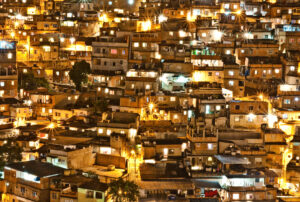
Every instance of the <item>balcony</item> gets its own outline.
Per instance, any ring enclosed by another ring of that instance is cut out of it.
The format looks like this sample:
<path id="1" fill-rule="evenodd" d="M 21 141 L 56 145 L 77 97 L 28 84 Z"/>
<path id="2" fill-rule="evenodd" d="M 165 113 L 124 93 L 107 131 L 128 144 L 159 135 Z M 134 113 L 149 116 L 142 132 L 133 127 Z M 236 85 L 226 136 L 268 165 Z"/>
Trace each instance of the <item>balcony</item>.
<path id="1" fill-rule="evenodd" d="M 218 138 L 216 136 L 208 135 L 204 137 L 202 136 L 193 136 L 193 137 L 189 134 L 187 134 L 187 137 L 190 141 L 195 142 L 217 142 L 218 140 Z"/>

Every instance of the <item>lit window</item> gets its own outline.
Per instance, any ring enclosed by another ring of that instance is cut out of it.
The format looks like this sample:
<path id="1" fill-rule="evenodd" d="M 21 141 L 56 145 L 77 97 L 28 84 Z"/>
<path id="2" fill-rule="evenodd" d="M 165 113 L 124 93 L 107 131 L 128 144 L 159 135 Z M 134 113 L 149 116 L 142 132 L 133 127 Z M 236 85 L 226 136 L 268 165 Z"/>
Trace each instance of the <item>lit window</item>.
<path id="1" fill-rule="evenodd" d="M 241 53 L 244 53 L 245 52 L 243 48 L 241 51 Z"/>
<path id="2" fill-rule="evenodd" d="M 147 43 L 145 42 L 143 42 L 142 45 L 144 48 L 147 47 Z"/>
<path id="3" fill-rule="evenodd" d="M 178 119 L 178 115 L 176 113 L 173 117 L 174 119 Z"/>
<path id="4" fill-rule="evenodd" d="M 292 14 L 292 9 L 289 9 L 288 12 L 290 14 Z"/>
<path id="5" fill-rule="evenodd" d="M 234 6 L 233 4 L 233 8 L 236 9 L 239 7 L 235 4 Z"/>
<path id="6" fill-rule="evenodd" d="M 258 73 L 257 69 L 256 71 L 255 69 L 254 74 L 257 75 Z"/>
<path id="7" fill-rule="evenodd" d="M 208 35 L 206 33 L 202 33 L 202 37 L 206 37 Z"/>
<path id="8" fill-rule="evenodd" d="M 208 143 L 207 146 L 208 150 L 212 150 L 213 148 L 213 144 L 212 143 Z"/>
<path id="9" fill-rule="evenodd" d="M 149 90 L 151 86 L 148 84 L 147 84 L 145 88 L 148 90 Z"/>
<path id="10" fill-rule="evenodd" d="M 56 71 L 56 75 L 59 76 L 60 74 L 60 72 L 58 71 Z"/>
<path id="11" fill-rule="evenodd" d="M 275 73 L 277 74 L 281 71 L 279 69 L 275 69 Z"/>
<path id="12" fill-rule="evenodd" d="M 238 200 L 239 198 L 239 194 L 237 193 L 233 194 L 232 196 L 234 200 Z"/>
<path id="13" fill-rule="evenodd" d="M 174 102 L 175 100 L 176 102 L 176 97 L 170 97 L 170 101 Z"/>
<path id="14" fill-rule="evenodd" d="M 13 57 L 12 53 L 8 53 L 7 57 L 8 59 L 12 59 L 12 55 Z"/>
<path id="15" fill-rule="evenodd" d="M 125 130 L 124 132 L 123 130 L 119 133 L 124 134 L 125 134 Z"/>
<path id="16" fill-rule="evenodd" d="M 170 31 L 169 34 L 171 36 L 173 36 L 174 33 Z"/>
<path id="17" fill-rule="evenodd" d="M 284 104 L 290 104 L 290 102 L 291 104 L 290 99 L 284 99 Z"/>
<path id="18" fill-rule="evenodd" d="M 135 42 L 134 45 L 134 47 L 139 47 L 139 43 L 137 42 Z"/>
<path id="19" fill-rule="evenodd" d="M 299 98 L 297 97 L 295 97 L 295 101 L 298 102 L 299 100 Z"/>
<path id="20" fill-rule="evenodd" d="M 71 100 L 71 96 L 68 96 L 68 100 Z"/>
<path id="21" fill-rule="evenodd" d="M 78 95 L 77 96 L 76 94 L 75 99 L 78 99 Z"/>
<path id="22" fill-rule="evenodd" d="M 217 111 L 220 111 L 221 107 L 220 105 L 217 105 L 216 108 Z"/>
<path id="23" fill-rule="evenodd" d="M 133 84 L 131 84 L 131 89 L 134 89 L 135 87 L 135 85 Z"/>
<path id="24" fill-rule="evenodd" d="M 117 54 L 117 49 L 111 49 L 111 54 Z"/>
<path id="25" fill-rule="evenodd" d="M 224 7 L 225 9 L 229 9 L 229 4 L 225 4 Z"/>
<path id="26" fill-rule="evenodd" d="M 253 198 L 253 194 L 246 194 L 246 199 L 248 200 L 252 200 Z"/>
<path id="27" fill-rule="evenodd" d="M 290 66 L 290 71 L 295 71 L 295 66 Z"/>
<path id="28" fill-rule="evenodd" d="M 45 108 L 42 108 L 42 113 L 45 113 Z"/>
<path id="29" fill-rule="evenodd" d="M 230 80 L 232 81 L 229 81 L 229 85 L 232 86 L 234 86 L 234 81 Z"/>
<path id="30" fill-rule="evenodd" d="M 287 114 L 283 114 L 282 117 L 284 119 L 288 119 L 288 115 Z"/>
<path id="31" fill-rule="evenodd" d="M 232 52 L 230 50 L 226 50 L 226 54 L 228 55 Z"/>
<path id="32" fill-rule="evenodd" d="M 110 135 L 111 134 L 111 130 L 109 128 L 107 131 L 107 135 Z"/>
<path id="33" fill-rule="evenodd" d="M 103 129 L 101 128 L 99 128 L 98 131 L 99 134 L 102 134 L 103 133 Z"/>
<path id="34" fill-rule="evenodd" d="M 184 11 L 181 11 L 180 14 L 183 15 L 184 15 Z"/>
<path id="35" fill-rule="evenodd" d="M 231 76 L 235 75 L 234 74 L 234 71 L 230 71 L 227 73 Z"/>
<path id="36" fill-rule="evenodd" d="M 51 114 L 52 113 L 52 109 L 49 109 L 49 113 Z"/>
<path id="37" fill-rule="evenodd" d="M 5 82 L 1 81 L 3 82 L 0 82 L 0 86 L 3 87 L 5 86 Z"/>
<path id="38" fill-rule="evenodd" d="M 239 122 L 240 120 L 239 116 L 235 116 L 234 119 L 235 122 Z"/>
<path id="39" fill-rule="evenodd" d="M 14 86 L 15 82 L 13 81 L 11 81 L 11 85 Z"/>

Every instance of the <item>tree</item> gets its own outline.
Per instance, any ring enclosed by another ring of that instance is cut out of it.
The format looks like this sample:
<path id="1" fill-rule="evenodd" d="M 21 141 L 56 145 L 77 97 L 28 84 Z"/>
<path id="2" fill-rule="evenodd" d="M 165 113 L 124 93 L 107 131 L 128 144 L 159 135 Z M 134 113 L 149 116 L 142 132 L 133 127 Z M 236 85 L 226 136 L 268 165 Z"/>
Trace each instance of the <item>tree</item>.
<path id="1" fill-rule="evenodd" d="M 30 72 L 22 74 L 19 78 L 19 88 L 23 89 L 27 91 L 30 90 L 34 90 L 40 87 L 43 87 L 49 89 L 49 85 L 48 81 L 44 78 L 35 78 L 33 73 L 31 72 Z"/>
<path id="2" fill-rule="evenodd" d="M 81 91 L 82 82 L 83 83 L 87 83 L 87 75 L 91 72 L 90 65 L 90 64 L 83 60 L 79 62 L 77 62 L 75 63 L 69 74 L 70 78 L 73 82 L 75 85 L 77 90 Z"/>
<path id="3" fill-rule="evenodd" d="M 139 197 L 138 185 L 137 185 L 132 181 L 124 181 L 124 179 L 122 178 L 120 178 L 116 181 L 114 181 L 109 184 L 109 194 L 113 200 L 114 201 L 119 202 L 130 201 L 137 201 L 138 195 Z"/>
<path id="4" fill-rule="evenodd" d="M 9 163 L 12 163 L 17 161 L 21 161 L 22 159 L 22 148 L 14 144 L 12 140 L 8 140 L 7 143 L 1 146 L 0 147 L 0 170 L 3 171 L 4 166 Z"/>
<path id="5" fill-rule="evenodd" d="M 97 113 L 98 111 L 103 112 L 107 111 L 108 107 L 108 103 L 105 99 L 101 99 L 97 101 L 96 100 L 95 107 L 95 112 Z"/>

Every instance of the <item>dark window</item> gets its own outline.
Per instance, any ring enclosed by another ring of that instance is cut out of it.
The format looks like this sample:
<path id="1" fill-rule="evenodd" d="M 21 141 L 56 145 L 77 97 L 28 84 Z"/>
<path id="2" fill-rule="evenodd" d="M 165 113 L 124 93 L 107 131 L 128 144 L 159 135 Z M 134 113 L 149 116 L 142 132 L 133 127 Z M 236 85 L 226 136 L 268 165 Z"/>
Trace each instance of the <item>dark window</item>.
<path id="1" fill-rule="evenodd" d="M 57 197 L 56 193 L 52 193 L 52 199 L 57 199 Z"/>
<path id="2" fill-rule="evenodd" d="M 25 187 L 21 187 L 20 189 L 23 194 L 27 191 L 26 190 Z"/>
<path id="3" fill-rule="evenodd" d="M 86 194 L 86 198 L 93 198 L 93 193 L 94 195 L 93 191 L 87 191 Z"/>
<path id="4" fill-rule="evenodd" d="M 235 105 L 235 109 L 238 110 L 240 109 L 240 106 L 239 105 Z"/>
<path id="5" fill-rule="evenodd" d="M 35 197 L 37 196 L 37 192 L 33 191 L 32 192 L 32 196 Z"/>
<path id="6" fill-rule="evenodd" d="M 249 106 L 249 110 L 252 111 L 253 111 L 254 107 L 253 106 Z"/>
<path id="7" fill-rule="evenodd" d="M 102 199 L 103 195 L 101 192 L 96 192 L 96 198 L 98 199 Z"/>
<path id="8" fill-rule="evenodd" d="M 212 72 L 208 72 L 208 76 L 212 76 Z"/>

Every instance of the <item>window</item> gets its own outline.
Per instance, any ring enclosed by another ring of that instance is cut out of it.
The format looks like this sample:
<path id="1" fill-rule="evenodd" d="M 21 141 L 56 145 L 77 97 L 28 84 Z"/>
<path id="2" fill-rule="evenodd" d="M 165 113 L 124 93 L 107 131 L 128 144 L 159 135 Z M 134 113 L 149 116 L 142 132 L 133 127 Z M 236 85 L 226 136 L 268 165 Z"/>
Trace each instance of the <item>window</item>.
<path id="1" fill-rule="evenodd" d="M 229 86 L 234 86 L 234 81 L 230 80 L 232 81 L 229 81 Z"/>
<path id="2" fill-rule="evenodd" d="M 176 101 L 176 97 L 170 97 L 170 101 L 172 102 Z"/>
<path id="3" fill-rule="evenodd" d="M 208 72 L 208 76 L 212 76 L 212 72 Z"/>
<path id="4" fill-rule="evenodd" d="M 147 43 L 145 42 L 143 42 L 142 45 L 144 48 L 147 47 Z"/>
<path id="5" fill-rule="evenodd" d="M 281 71 L 279 69 L 275 69 L 275 73 L 277 74 Z"/>
<path id="6" fill-rule="evenodd" d="M 249 111 L 253 111 L 254 107 L 253 106 L 249 106 Z"/>
<path id="7" fill-rule="evenodd" d="M 11 81 L 11 85 L 14 86 L 15 82 L 13 81 Z"/>
<path id="8" fill-rule="evenodd" d="M 291 104 L 290 99 L 284 99 L 284 104 L 290 104 L 290 102 Z"/>
<path id="9" fill-rule="evenodd" d="M 139 47 L 139 43 L 138 42 L 134 42 L 134 47 Z"/>
<path id="10" fill-rule="evenodd" d="M 107 131 L 107 135 L 110 135 L 111 134 L 111 130 L 109 128 Z"/>
<path id="11" fill-rule="evenodd" d="M 253 195 L 254 194 L 248 193 L 250 194 L 246 194 L 246 199 L 248 200 L 252 200 L 254 198 Z"/>
<path id="12" fill-rule="evenodd" d="M 239 110 L 240 108 L 240 106 L 239 105 L 235 105 L 235 110 Z"/>
<path id="13" fill-rule="evenodd" d="M 101 128 L 99 128 L 98 131 L 98 133 L 102 134 L 103 133 L 103 129 Z"/>
<path id="14" fill-rule="evenodd" d="M 37 192 L 33 191 L 32 190 L 32 195 L 33 197 L 37 197 Z"/>
<path id="15" fill-rule="evenodd" d="M 5 86 L 5 82 L 1 81 L 3 82 L 0 82 L 0 86 L 3 87 Z"/>
<path id="16" fill-rule="evenodd" d="M 213 144 L 212 143 L 208 143 L 207 146 L 208 150 L 212 150 L 213 148 Z"/>
<path id="17" fill-rule="evenodd" d="M 295 66 L 290 66 L 290 71 L 295 71 Z"/>
<path id="18" fill-rule="evenodd" d="M 206 33 L 202 33 L 202 37 L 206 37 L 208 35 Z"/>
<path id="19" fill-rule="evenodd" d="M 101 192 L 96 192 L 96 199 L 102 199 L 103 195 Z"/>
<path id="20" fill-rule="evenodd" d="M 170 31 L 169 34 L 171 36 L 173 36 L 173 32 Z"/>
<path id="21" fill-rule="evenodd" d="M 20 190 L 23 195 L 26 191 L 25 187 L 20 187 Z"/>
<path id="22" fill-rule="evenodd" d="M 233 4 L 233 8 L 236 9 L 239 7 L 235 4 L 234 6 Z"/>
<path id="23" fill-rule="evenodd" d="M 230 71 L 227 73 L 231 76 L 235 75 L 234 74 L 234 71 Z"/>
<path id="24" fill-rule="evenodd" d="M 126 54 L 126 50 L 122 50 L 122 55 L 125 55 Z"/>
<path id="25" fill-rule="evenodd" d="M 147 89 L 145 90 L 150 90 L 151 87 L 148 83 L 145 88 Z"/>
<path id="26" fill-rule="evenodd" d="M 241 53 L 244 53 L 246 51 L 243 49 L 242 48 Z"/>
<path id="27" fill-rule="evenodd" d="M 168 152 L 168 154 L 174 154 L 175 153 L 174 149 L 169 149 Z"/>
<path id="28" fill-rule="evenodd" d="M 226 50 L 226 54 L 228 55 L 232 52 L 230 50 Z"/>
<path id="29" fill-rule="evenodd" d="M 221 107 L 222 106 L 218 105 L 216 107 L 216 111 L 220 111 Z"/>
<path id="30" fill-rule="evenodd" d="M 12 53 L 8 53 L 7 57 L 8 59 L 12 59 L 12 55 L 13 57 Z"/>
<path id="31" fill-rule="evenodd" d="M 111 54 L 117 54 L 117 49 L 111 49 Z"/>
<path id="32" fill-rule="evenodd" d="M 225 4 L 224 7 L 225 9 L 229 9 L 229 4 Z"/>
<path id="33" fill-rule="evenodd" d="M 52 199 L 57 199 L 57 197 L 56 193 L 52 193 Z"/>
<path id="34" fill-rule="evenodd" d="M 280 14 L 281 10 L 280 12 L 280 9 L 277 9 L 277 13 Z"/>
<path id="35" fill-rule="evenodd" d="M 299 100 L 298 96 L 297 98 L 296 96 L 294 100 L 296 101 L 294 102 L 296 102 L 300 101 Z"/>
<path id="36" fill-rule="evenodd" d="M 256 71 L 255 69 L 254 74 L 257 75 L 258 73 L 257 69 Z"/>
<path id="37" fill-rule="evenodd" d="M 232 197 L 234 200 L 238 200 L 239 199 L 239 195 L 240 194 L 236 193 L 232 195 Z"/>
<path id="38" fill-rule="evenodd" d="M 94 192 L 92 191 L 87 190 L 86 194 L 86 198 L 93 198 Z"/>
<path id="39" fill-rule="evenodd" d="M 216 72 L 215 75 L 218 76 L 221 74 L 218 72 Z"/>
<path id="40" fill-rule="evenodd" d="M 235 116 L 234 120 L 235 122 L 239 122 L 240 120 L 239 116 Z"/>

